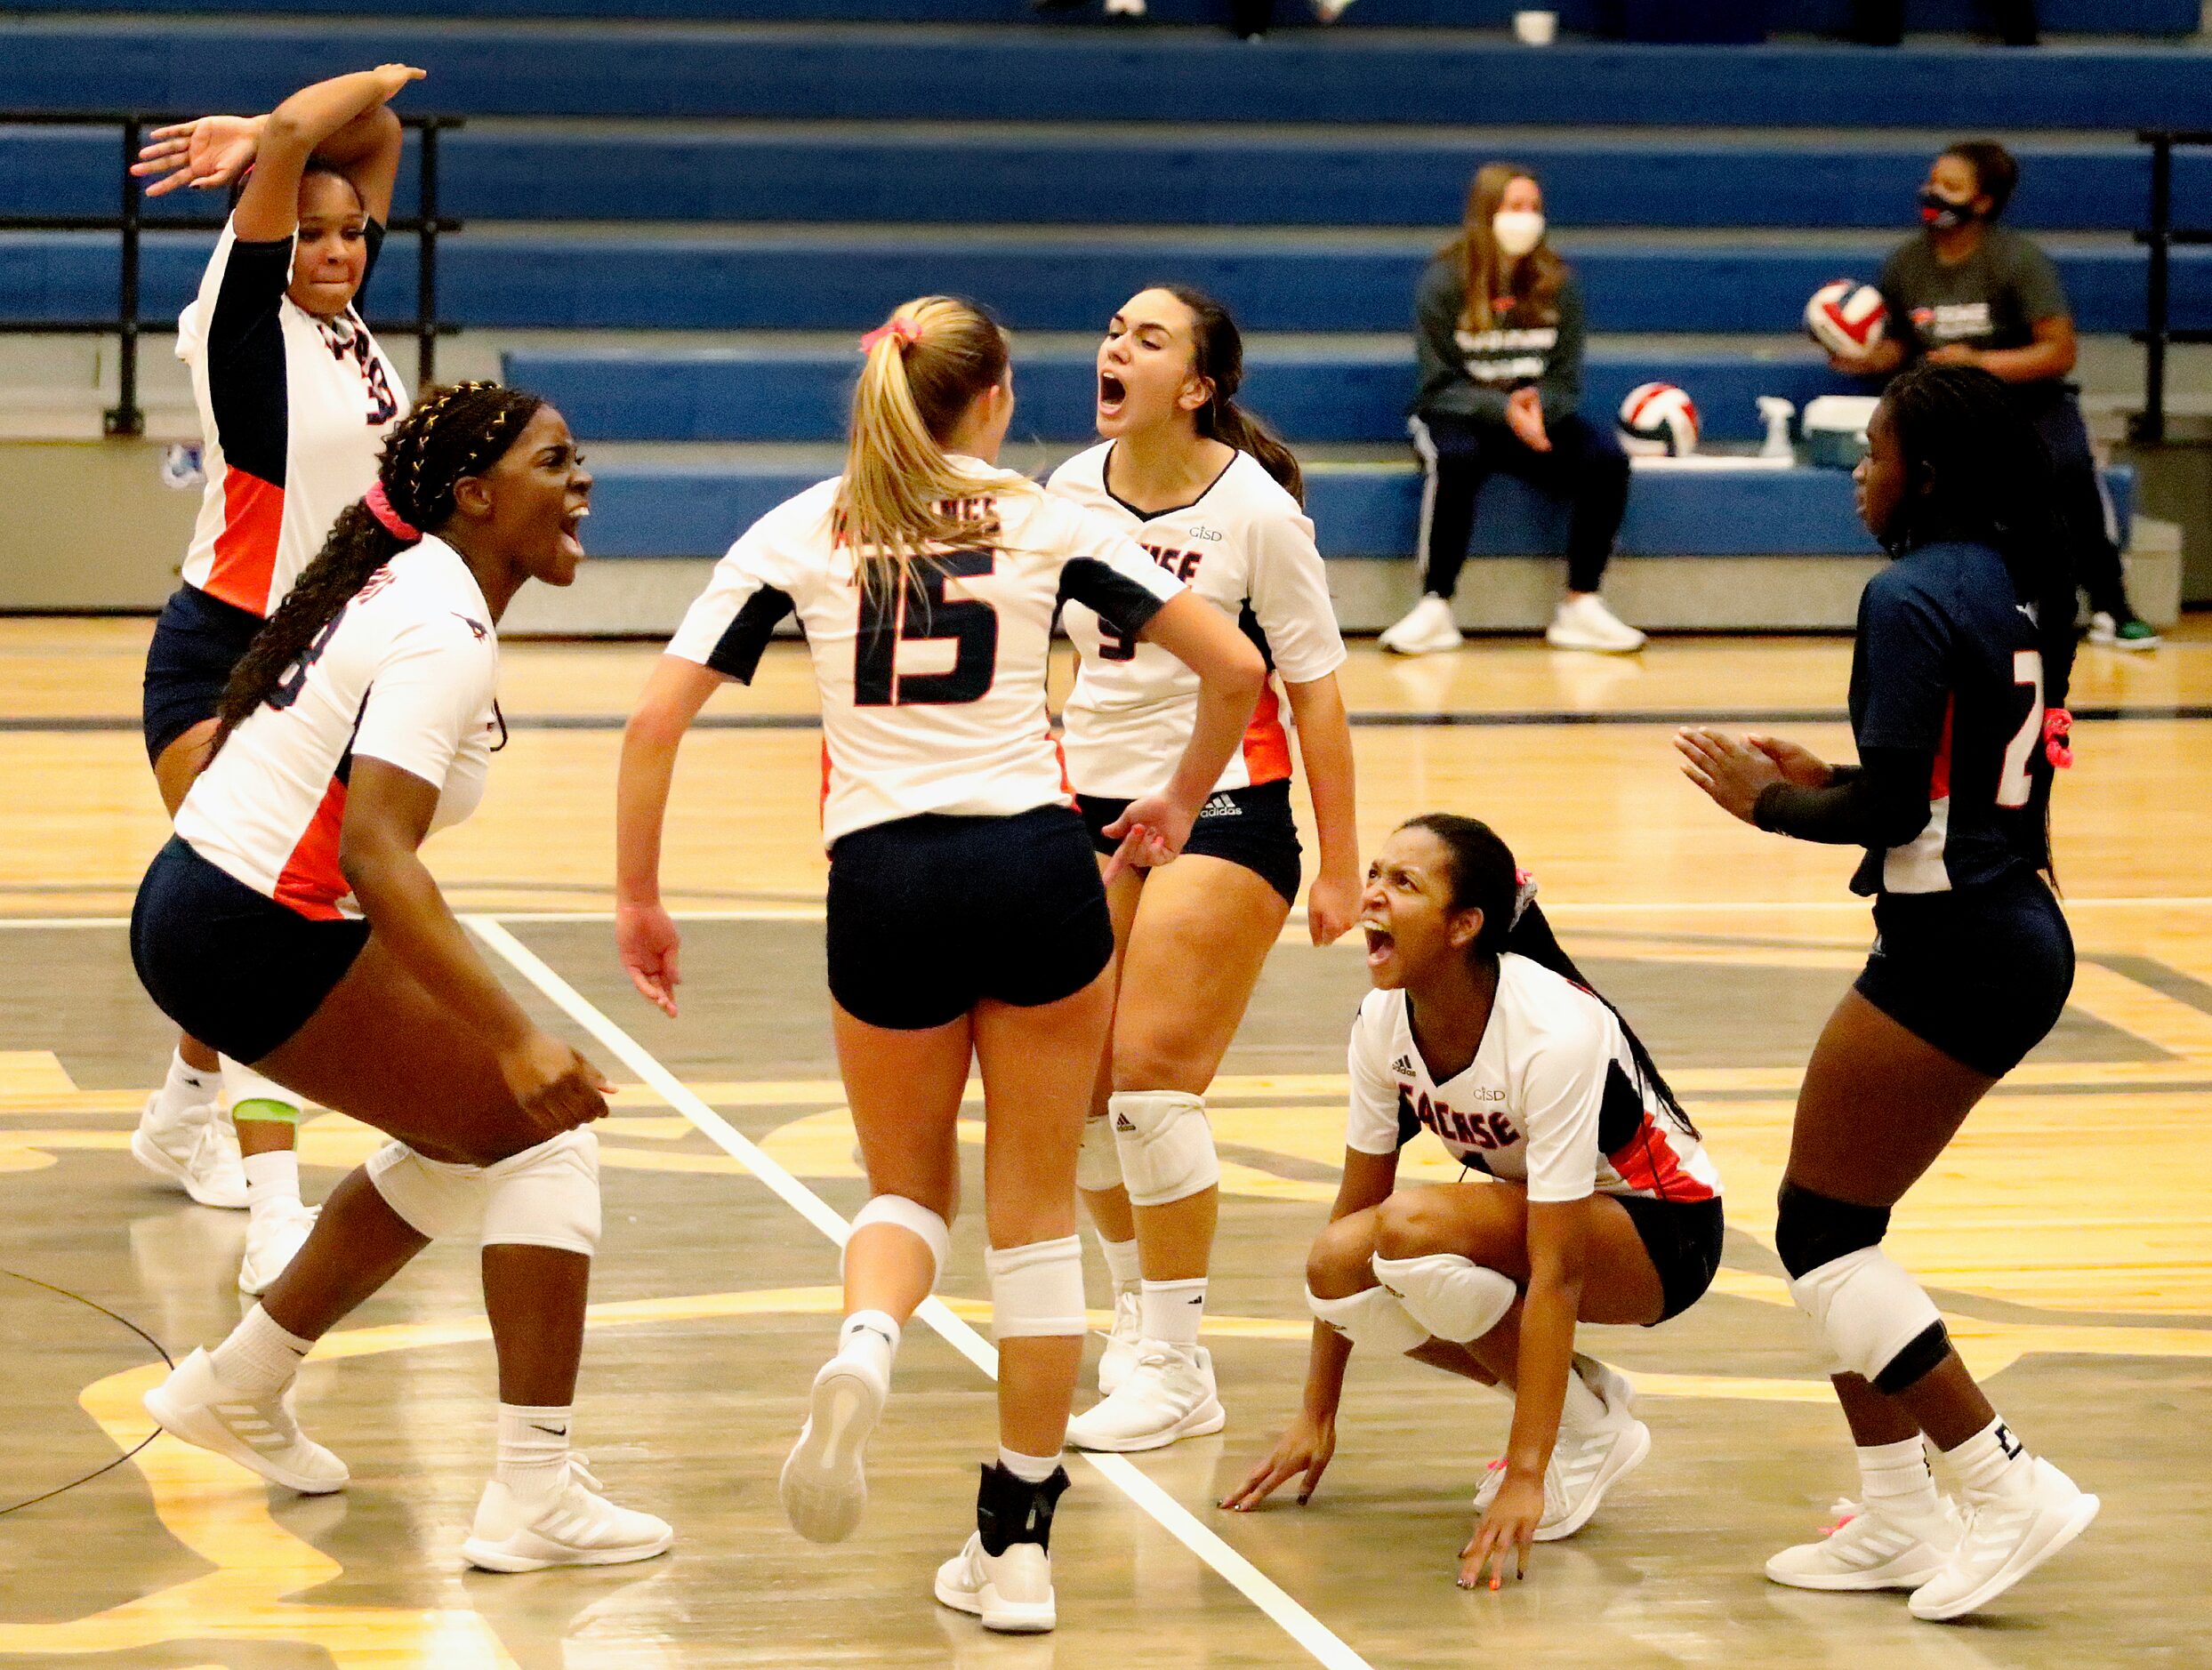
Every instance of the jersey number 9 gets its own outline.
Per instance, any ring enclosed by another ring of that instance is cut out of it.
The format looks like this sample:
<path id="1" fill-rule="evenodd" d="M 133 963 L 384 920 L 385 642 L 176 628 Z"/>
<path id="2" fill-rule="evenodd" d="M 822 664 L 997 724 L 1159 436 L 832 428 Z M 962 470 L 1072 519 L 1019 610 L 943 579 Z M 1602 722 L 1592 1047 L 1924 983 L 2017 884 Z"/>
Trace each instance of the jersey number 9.
<path id="1" fill-rule="evenodd" d="M 992 551 L 967 550 L 899 563 L 895 589 L 861 589 L 853 695 L 856 707 L 967 704 L 983 699 L 994 683 L 999 622 L 990 604 L 973 598 L 947 598 L 946 580 L 986 574 L 993 571 L 995 558 Z M 948 670 L 901 676 L 897 670 L 898 646 L 905 642 L 945 640 L 953 643 L 953 662 Z"/>

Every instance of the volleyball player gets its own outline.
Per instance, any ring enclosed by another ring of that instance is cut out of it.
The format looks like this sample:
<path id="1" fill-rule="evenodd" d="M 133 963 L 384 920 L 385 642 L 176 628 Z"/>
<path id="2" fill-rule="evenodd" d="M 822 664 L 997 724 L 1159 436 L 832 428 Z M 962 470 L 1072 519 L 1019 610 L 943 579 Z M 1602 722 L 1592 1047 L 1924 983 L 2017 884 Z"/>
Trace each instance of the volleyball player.
<path id="1" fill-rule="evenodd" d="M 689 722 L 722 680 L 749 681 L 775 625 L 795 613 L 811 655 L 824 717 L 824 837 L 830 852 L 826 939 L 835 1045 L 872 1190 L 844 1249 L 845 1313 L 836 1353 L 815 1378 L 808 1418 L 780 1477 L 783 1506 L 801 1535 L 828 1543 L 850 1534 L 865 1506 L 864 1448 L 883 1407 L 901 1328 L 931 1290 L 946 1257 L 959 1183 L 955 1123 L 972 1055 L 985 1083 L 986 1258 L 1000 1353 L 1000 1452 L 983 1470 L 974 1537 L 936 1574 L 937 1598 L 1001 1631 L 1047 1631 L 1056 1621 L 1048 1544 L 1053 1509 L 1068 1480 L 1059 1460 L 1086 1320 L 1074 1200 L 1077 1150 L 1111 1016 L 1113 933 L 1102 880 L 1047 725 L 1044 681 L 1051 619 L 1062 601 L 1082 602 L 1123 638 L 1159 645 L 1197 673 L 1195 711 L 1179 763 L 1111 826 L 1119 863 L 1163 863 L 1178 852 L 1236 747 L 1265 678 L 1260 656 L 1235 629 L 1113 525 L 994 465 L 1014 406 L 1007 341 L 996 325 L 966 302 L 933 296 L 908 302 L 865 339 L 846 470 L 770 511 L 730 548 L 649 681 L 625 737 L 619 790 L 617 927 L 623 960 L 641 993 L 674 1014 L 678 930 L 657 898 L 658 846 L 677 747 Z"/>
<path id="2" fill-rule="evenodd" d="M 1299 893 L 1301 850 L 1290 801 L 1291 759 L 1284 701 L 1299 731 L 1323 854 L 1307 910 L 1312 942 L 1328 944 L 1350 927 L 1358 905 L 1357 841 L 1351 738 L 1335 674 L 1345 657 L 1294 455 L 1234 399 L 1243 374 L 1241 334 L 1225 308 L 1194 289 L 1159 285 L 1136 294 L 1114 315 L 1098 354 L 1098 430 L 1107 438 L 1057 470 L 1049 489 L 1117 523 L 1165 568 L 1241 623 L 1267 660 L 1272 676 L 1241 746 L 1199 815 L 1179 863 L 1158 871 L 1123 867 L 1107 890 L 1116 932 L 1118 976 L 1112 1040 L 1085 1131 L 1078 1177 L 1114 1281 L 1116 1321 L 1098 1376 L 1105 1401 L 1070 1423 L 1069 1442 L 1087 1449 L 1139 1450 L 1220 1429 L 1225 1421 L 1209 1353 L 1197 1345 L 1219 1206 L 1219 1168 L 1203 1097 L 1245 1011 L 1266 957 Z M 1072 602 L 1062 619 L 1081 655 L 1079 677 L 1064 714 L 1069 775 L 1103 863 L 1118 843 L 1106 833 L 1134 799 L 1168 781 L 1191 734 L 1197 681 L 1167 650 L 1116 634 L 1095 611 Z"/>
<path id="3" fill-rule="evenodd" d="M 1869 583 L 1861 601 L 1849 703 L 1859 765 L 1833 767 L 1782 739 L 1691 728 L 1677 737 L 1689 777 L 1732 815 L 1779 834 L 1867 849 L 1851 886 L 1873 898 L 1877 937 L 1865 968 L 1829 1019 L 1802 1081 L 1774 1236 L 1795 1297 L 1839 1368 L 1833 1383 L 1858 1449 L 1862 1497 L 1827 1540 L 1783 1550 L 1766 1568 L 1773 1581 L 1813 1589 L 1910 1589 L 1916 1618 L 1950 1619 L 1985 1606 L 2084 1530 L 2100 1506 L 2001 1421 L 1951 1345 L 1936 1305 L 1881 1246 L 1894 1206 L 1940 1156 L 1975 1105 L 2056 1023 L 2073 980 L 2074 948 L 2051 886 L 2047 815 L 2054 767 L 2068 762 L 2064 701 L 2073 651 L 2074 591 L 2047 450 L 2002 382 L 1978 367 L 1923 364 L 1899 375 L 1878 407 L 1855 478 L 1862 519 L 1896 559 Z M 1936 1494 L 1922 1434 L 1945 1454 L 1960 1492 L 1959 1511 Z"/>
<path id="4" fill-rule="evenodd" d="M 291 1090 L 377 1128 L 396 1138 L 334 1189 L 307 1243 L 235 1331 L 212 1351 L 196 1350 L 145 1398 L 148 1411 L 170 1432 L 305 1494 L 342 1489 L 345 1465 L 301 1432 L 290 1405 L 295 1371 L 316 1341 L 437 1238 L 475 1239 L 499 1367 L 498 1454 L 463 1551 L 473 1564 L 503 1572 L 643 1560 L 670 1546 L 666 1523 L 608 1503 L 568 1440 L 592 1253 L 601 1229 L 596 1138 L 586 1126 L 607 1111 L 600 1076 L 567 1045 L 537 1029 L 475 952 L 417 852 L 423 838 L 475 808 L 498 731 L 496 621 L 523 582 L 573 581 L 591 480 L 559 414 L 534 397 L 484 382 L 430 392 L 393 430 L 370 494 L 345 510 L 227 686 L 210 763 L 183 799 L 174 835 L 148 871 L 133 919 L 133 956 L 149 995 L 180 1026 Z"/>
<path id="5" fill-rule="evenodd" d="M 1681 1313 L 1705 1293 L 1719 1265 L 1724 1228 L 1719 1177 L 1678 1103 L 1640 1040 L 1561 950 L 1505 843 L 1480 821 L 1435 813 L 1403 824 L 1371 863 L 1361 907 L 1372 985 L 1354 1025 L 1348 1056 L 1351 1098 L 1343 1176 L 1330 1223 L 1308 1255 L 1307 1298 L 1316 1321 L 1300 1417 L 1223 1505 L 1247 1511 L 1294 1475 L 1307 1500 L 1331 1457 L 1345 1369 L 1355 1347 L 1404 1353 L 1509 1392 L 1514 1406 L 1508 1447 L 1475 1497 L 1480 1521 L 1461 1554 L 1460 1586 L 1524 1574 L 1529 1544 L 1570 1537 L 1591 1518 L 1606 1491 L 1648 1454 L 1650 1439 L 1624 1376 L 1573 1351 L 1576 1322 L 1654 1325 Z M 1396 1186 L 1397 1151 L 1425 1128 L 1488 1183 Z"/>
<path id="6" fill-rule="evenodd" d="M 422 70 L 387 64 L 308 86 L 259 119 L 214 116 L 157 130 L 133 173 L 165 175 L 146 191 L 225 187 L 251 167 L 192 303 L 181 317 L 177 351 L 188 365 L 201 423 L 206 487 L 180 586 L 164 608 L 150 644 L 144 678 L 144 738 L 159 790 L 173 817 L 205 759 L 228 677 L 338 518 L 375 480 L 379 447 L 405 402 L 398 374 L 353 307 L 380 249 L 400 156 L 401 128 L 386 102 Z M 149 1100 L 131 1147 L 142 1164 L 205 1204 L 250 1209 L 238 1286 L 249 1295 L 263 1291 L 304 1241 L 314 1215 L 301 1204 L 295 1144 L 299 1106 L 291 1093 L 187 1035 L 180 1040 L 163 1087 Z M 219 1076 L 236 1128 L 217 1110 Z"/>

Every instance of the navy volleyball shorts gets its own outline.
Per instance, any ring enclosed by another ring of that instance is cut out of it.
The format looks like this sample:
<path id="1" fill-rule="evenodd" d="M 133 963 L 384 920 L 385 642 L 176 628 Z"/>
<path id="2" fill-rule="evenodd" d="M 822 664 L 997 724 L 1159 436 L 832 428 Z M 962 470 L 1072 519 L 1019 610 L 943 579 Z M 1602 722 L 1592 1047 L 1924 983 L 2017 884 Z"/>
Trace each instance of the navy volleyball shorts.
<path id="1" fill-rule="evenodd" d="M 1662 1283 L 1663 1306 L 1658 1321 L 1666 1321 L 1690 1307 L 1708 1290 L 1721 1263 L 1725 1227 L 1723 1207 L 1719 1198 L 1693 1201 L 1667 1200 L 1639 1196 L 1613 1195 L 1628 1213 Z"/>
<path id="2" fill-rule="evenodd" d="M 216 717 L 229 677 L 266 622 L 260 615 L 221 600 L 188 583 L 171 595 L 158 619 L 149 649 L 143 680 L 142 727 L 149 763 L 157 763 L 164 751 L 194 726 Z"/>
<path id="3" fill-rule="evenodd" d="M 2023 868 L 1993 882 L 1938 894 L 1880 894 L 1873 908 L 1878 937 L 1854 987 L 1862 997 L 1927 1043 L 1977 1072 L 1996 1079 L 2009 1072 L 2052 1030 L 2063 1010 L 2075 975 L 2074 946 L 2060 904 L 2039 876 Z"/>
<path id="4" fill-rule="evenodd" d="M 1201 809 L 1183 852 L 1237 863 L 1260 876 L 1291 905 L 1295 906 L 1301 878 L 1302 849 L 1291 805 L 1291 783 L 1287 778 L 1244 788 L 1215 791 Z M 1078 795 L 1079 805 L 1097 853 L 1109 856 L 1119 846 L 1118 839 L 1108 839 L 1102 831 L 1119 818 L 1130 802 L 1125 799 Z"/>
<path id="5" fill-rule="evenodd" d="M 139 977 L 158 1008 L 190 1036 L 241 1063 L 258 1062 L 298 1032 L 344 976 L 370 935 L 369 924 L 362 919 L 316 920 L 302 916 L 238 880 L 173 835 L 153 860 L 137 895 L 131 923 L 131 950 Z"/>
<path id="6" fill-rule="evenodd" d="M 1010 816 L 916 815 L 841 836 L 832 847 L 826 909 L 827 981 L 836 1003 L 864 1023 L 889 1029 L 921 1030 L 949 1024 L 987 998 L 1026 1008 L 1058 1001 L 1084 989 L 1109 965 L 1114 947 L 1111 917 L 1082 819 L 1069 807 L 1046 806 Z"/>

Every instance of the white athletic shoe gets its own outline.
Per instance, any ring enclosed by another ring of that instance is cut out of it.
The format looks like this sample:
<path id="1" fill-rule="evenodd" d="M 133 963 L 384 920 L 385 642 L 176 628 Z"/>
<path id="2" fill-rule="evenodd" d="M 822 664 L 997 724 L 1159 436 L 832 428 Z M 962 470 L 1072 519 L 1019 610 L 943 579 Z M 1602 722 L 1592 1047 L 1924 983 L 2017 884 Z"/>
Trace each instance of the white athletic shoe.
<path id="1" fill-rule="evenodd" d="M 2087 635 L 2087 640 L 2092 645 L 2133 652 L 2153 651 L 2162 642 L 2155 629 L 2139 618 L 2132 617 L 2123 622 L 2109 612 L 2097 611 L 2092 614 Z"/>
<path id="2" fill-rule="evenodd" d="M 1822 1540 L 1787 1547 L 1766 1562 L 1765 1576 L 1776 1584 L 1808 1590 L 1859 1592 L 1917 1588 L 1941 1572 L 1951 1560 L 1960 1529 L 1958 1512 L 1949 1498 L 1939 1498 L 1939 1517 L 1934 1521 L 1907 1522 L 1886 1513 L 1879 1505 L 1869 1507 L 1846 1498 L 1832 1505 L 1838 1521 L 1826 1530 Z"/>
<path id="3" fill-rule="evenodd" d="M 1532 1539 L 1539 1542 L 1560 1540 L 1573 1535 L 1594 1516 L 1607 1489 L 1646 1458 L 1651 1444 L 1649 1428 L 1632 1417 L 1581 1433 L 1561 1430 L 1545 1473 L 1545 1509 Z M 1473 1502 L 1477 1514 L 1486 1512 L 1505 1481 L 1506 1463 L 1493 1460 Z"/>
<path id="4" fill-rule="evenodd" d="M 1409 614 L 1380 634 L 1378 642 L 1385 651 L 1411 657 L 1460 649 L 1463 641 L 1449 600 L 1430 594 L 1425 595 Z"/>
<path id="5" fill-rule="evenodd" d="M 1227 1424 L 1209 1352 L 1201 1347 L 1184 1348 L 1156 1340 L 1145 1340 L 1138 1349 L 1136 1365 L 1112 1394 L 1067 1424 L 1066 1444 L 1078 1449 L 1129 1452 L 1162 1448 L 1182 1438 L 1216 1433 Z"/>
<path id="6" fill-rule="evenodd" d="M 158 1092 L 148 1099 L 131 1142 L 131 1152 L 142 1166 L 157 1176 L 178 1186 L 197 1203 L 220 1208 L 242 1209 L 247 1206 L 247 1189 L 235 1128 L 212 1102 L 189 1107 L 178 1118 L 157 1118 Z"/>
<path id="7" fill-rule="evenodd" d="M 238 1291 L 249 1297 L 258 1297 L 266 1292 L 298 1253 L 313 1229 L 320 1208 L 289 1201 L 289 1210 L 270 1213 L 249 1222 L 244 1253 L 237 1279 Z"/>
<path id="8" fill-rule="evenodd" d="M 562 1487 L 540 1502 L 524 1503 L 496 1478 L 487 1482 L 463 1550 L 471 1565 L 488 1570 L 514 1573 L 540 1570 L 555 1566 L 592 1566 L 626 1563 L 652 1558 L 666 1551 L 672 1542 L 672 1528 L 656 1516 L 617 1506 L 599 1493 L 604 1488 L 590 1472 L 583 1455 L 572 1452 Z"/>
<path id="9" fill-rule="evenodd" d="M 1115 1292 L 1114 1321 L 1098 1368 L 1097 1383 L 1102 1397 L 1112 1397 L 1137 1365 L 1142 1334 L 1141 1289 L 1133 1287 Z"/>
<path id="10" fill-rule="evenodd" d="M 1908 1606 L 1914 1618 L 1939 1621 L 1963 1616 L 1997 1598 L 2078 1537 L 2095 1519 L 2101 1506 L 2098 1497 L 2083 1492 L 2056 1466 L 2039 1457 L 2032 1460 L 2029 1482 L 2023 1490 L 1968 1497 L 1962 1504 L 1963 1526 L 1958 1546 L 1943 1570 L 1913 1592 Z"/>
<path id="11" fill-rule="evenodd" d="M 227 1457 L 275 1482 L 305 1495 L 323 1495 L 343 1489 L 350 1475 L 342 1461 L 302 1433 L 292 1408 L 292 1388 L 255 1399 L 240 1394 L 220 1379 L 205 1350 L 196 1349 L 159 1385 L 144 1394 L 143 1408 L 162 1427 L 180 1439 Z"/>
<path id="12" fill-rule="evenodd" d="M 868 1499 L 864 1462 L 866 1444 L 888 1400 L 889 1386 L 868 1358 L 840 1354 L 824 1364 L 813 1381 L 808 1417 L 779 1474 L 779 1495 L 788 1521 L 804 1538 L 818 1543 L 835 1543 L 847 1538 L 859 1523 Z"/>
<path id="13" fill-rule="evenodd" d="M 950 1608 L 978 1617 L 985 1628 L 1004 1633 L 1043 1633 L 1055 1628 L 1057 1618 L 1050 1555 L 1046 1548 L 1032 1542 L 1016 1542 L 996 1557 L 984 1551 L 979 1534 L 971 1533 L 960 1554 L 940 1565 L 934 1581 L 935 1598 Z"/>
<path id="14" fill-rule="evenodd" d="M 1645 634 L 1620 621 L 1596 593 L 1563 598 L 1545 635 L 1547 643 L 1554 648 L 1583 650 L 1612 654 L 1629 654 L 1642 649 L 1647 641 Z"/>

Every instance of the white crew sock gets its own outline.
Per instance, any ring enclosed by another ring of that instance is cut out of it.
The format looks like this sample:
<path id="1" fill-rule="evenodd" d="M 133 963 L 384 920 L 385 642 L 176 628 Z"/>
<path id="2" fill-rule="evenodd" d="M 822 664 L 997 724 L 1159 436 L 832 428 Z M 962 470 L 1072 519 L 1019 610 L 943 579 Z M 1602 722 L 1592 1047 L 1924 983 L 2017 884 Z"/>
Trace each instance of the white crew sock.
<path id="1" fill-rule="evenodd" d="M 1140 1279 L 1138 1242 L 1133 1238 L 1125 1241 L 1111 1240 L 1100 1233 L 1098 1239 L 1108 1272 L 1111 1285 L 1116 1293 L 1136 1287 Z"/>
<path id="2" fill-rule="evenodd" d="M 187 1064 L 180 1051 L 173 1051 L 167 1072 L 149 1114 L 149 1123 L 173 1124 L 181 1121 L 188 1113 L 216 1101 L 220 1085 L 220 1070 L 198 1070 Z"/>
<path id="3" fill-rule="evenodd" d="M 1196 1347 L 1208 1289 L 1207 1278 L 1160 1281 L 1143 1280 L 1140 1289 L 1143 1338 L 1165 1342 L 1187 1351 Z"/>
<path id="4" fill-rule="evenodd" d="M 259 1398 L 279 1391 L 293 1379 L 300 1363 L 312 1348 L 312 1342 L 294 1336 L 274 1322 L 257 1303 L 229 1337 L 209 1353 L 211 1364 L 224 1385 L 251 1398 Z"/>
<path id="5" fill-rule="evenodd" d="M 272 1211 L 299 1205 L 300 1200 L 298 1156 L 295 1150 L 285 1149 L 243 1155 L 243 1167 L 247 1187 L 247 1202 L 251 1218 L 257 1221 Z"/>
<path id="6" fill-rule="evenodd" d="M 1561 1427 L 1562 1431 L 1589 1432 L 1605 1425 L 1613 1418 L 1604 1401 L 1571 1365 L 1562 1409 Z"/>
<path id="7" fill-rule="evenodd" d="M 1036 1457 L 1013 1450 L 1001 1444 L 999 1450 L 1000 1464 L 1017 1478 L 1031 1484 L 1041 1484 L 1050 1479 L 1062 1464 L 1062 1456 L 1058 1452 L 1049 1457 Z"/>
<path id="8" fill-rule="evenodd" d="M 502 1403 L 498 1406 L 496 1479 L 519 1498 L 527 1501 L 540 1500 L 558 1491 L 565 1483 L 571 1441 L 572 1406 L 517 1406 Z"/>
<path id="9" fill-rule="evenodd" d="M 1975 1496 L 2007 1494 L 2026 1489 L 2031 1480 L 2032 1457 L 1999 1417 L 1958 1447 L 1943 1453 L 1952 1465 L 1963 1490 Z"/>
<path id="10" fill-rule="evenodd" d="M 1922 1441 L 1918 1437 L 1893 1443 L 1856 1447 L 1862 1505 L 1879 1508 L 1891 1517 L 1910 1520 L 1935 1513 L 1940 1504 Z"/>
<path id="11" fill-rule="evenodd" d="M 887 1313 L 878 1310 L 862 1310 L 847 1316 L 841 1326 L 837 1355 L 843 1357 L 861 1357 L 871 1362 L 888 1384 L 902 1331 L 899 1324 Z"/>

